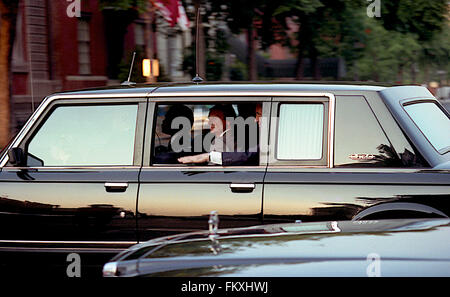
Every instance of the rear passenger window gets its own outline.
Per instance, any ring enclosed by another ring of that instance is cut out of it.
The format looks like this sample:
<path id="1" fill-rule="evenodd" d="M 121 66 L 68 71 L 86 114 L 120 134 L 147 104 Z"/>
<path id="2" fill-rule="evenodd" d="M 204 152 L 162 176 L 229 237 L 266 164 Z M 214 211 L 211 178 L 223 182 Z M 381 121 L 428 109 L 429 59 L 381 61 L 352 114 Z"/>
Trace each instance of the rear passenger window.
<path id="1" fill-rule="evenodd" d="M 133 165 L 135 135 L 138 105 L 92 105 L 90 106 L 59 106 L 53 111 L 28 144 L 27 148 L 28 166 L 98 166 L 121 165 Z"/>
<path id="2" fill-rule="evenodd" d="M 427 139 L 439 153 L 444 154 L 450 151 L 450 118 L 433 102 L 420 102 L 416 103 L 405 105 L 404 108 L 408 114 Z"/>
<path id="3" fill-rule="evenodd" d="M 422 167 L 422 161 L 420 156 L 414 151 L 407 150 L 397 153 L 385 134 L 369 106 L 364 97 L 360 96 L 336 96 L 336 103 L 335 126 L 335 159 L 334 163 L 336 167 Z"/>
<path id="4" fill-rule="evenodd" d="M 318 160 L 322 159 L 324 120 L 324 108 L 323 104 L 280 104 L 277 146 L 277 154 L 276 156 L 278 160 Z"/>

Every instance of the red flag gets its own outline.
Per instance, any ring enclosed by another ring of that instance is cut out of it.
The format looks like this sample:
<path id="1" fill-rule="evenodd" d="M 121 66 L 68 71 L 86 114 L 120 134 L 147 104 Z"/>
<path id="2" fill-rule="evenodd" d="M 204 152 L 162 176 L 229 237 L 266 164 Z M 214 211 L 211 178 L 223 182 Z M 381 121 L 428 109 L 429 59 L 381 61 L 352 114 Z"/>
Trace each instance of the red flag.
<path id="1" fill-rule="evenodd" d="M 169 23 L 171 27 L 174 27 L 177 23 L 179 16 L 180 16 L 179 11 L 179 6 L 181 5 L 178 0 L 156 0 L 156 3 L 158 7 L 163 15 L 163 16 Z"/>

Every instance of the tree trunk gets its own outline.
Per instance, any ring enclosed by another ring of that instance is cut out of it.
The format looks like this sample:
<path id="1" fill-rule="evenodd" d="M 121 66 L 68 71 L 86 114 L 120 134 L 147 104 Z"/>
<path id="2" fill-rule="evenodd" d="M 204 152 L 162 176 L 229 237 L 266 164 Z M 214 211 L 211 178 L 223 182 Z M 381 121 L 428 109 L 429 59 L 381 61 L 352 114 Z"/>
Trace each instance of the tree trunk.
<path id="1" fill-rule="evenodd" d="M 10 98 L 11 66 L 11 60 L 12 48 L 15 32 L 15 24 L 18 6 L 18 1 L 0 1 L 0 149 L 6 145 L 10 137 Z"/>
<path id="2" fill-rule="evenodd" d="M 313 48 L 310 55 L 311 65 L 312 74 L 314 78 L 314 80 L 319 80 L 321 79 L 320 66 L 318 57 L 318 53 L 316 49 L 314 48 Z"/>
<path id="3" fill-rule="evenodd" d="M 401 84 L 403 83 L 403 69 L 404 65 L 402 64 L 401 63 L 398 67 L 397 78 L 397 82 Z"/>
<path id="4" fill-rule="evenodd" d="M 296 80 L 303 80 L 304 78 L 304 69 L 303 54 L 299 52 L 297 57 L 296 68 Z"/>
<path id="5" fill-rule="evenodd" d="M 427 84 L 430 82 L 430 73 L 429 64 L 425 62 L 423 67 L 424 71 L 423 70 L 424 75 L 423 82 Z"/>
<path id="6" fill-rule="evenodd" d="M 372 72 L 373 80 L 375 81 L 379 81 L 379 74 L 377 64 L 377 57 L 375 53 L 372 53 L 372 62 L 373 60 L 372 67 Z"/>
<path id="7" fill-rule="evenodd" d="M 413 62 L 412 64 L 411 62 L 411 74 L 412 84 L 416 84 L 417 80 L 416 65 L 417 64 Z"/>
<path id="8" fill-rule="evenodd" d="M 138 17 L 137 12 L 130 10 L 115 10 L 111 8 L 103 10 L 104 21 L 105 25 L 105 33 L 107 49 L 107 68 L 108 78 L 117 79 L 120 73 L 120 65 L 124 56 L 124 39 L 129 25 Z"/>
<path id="9" fill-rule="evenodd" d="M 253 25 L 253 21 L 248 28 L 247 33 L 247 44 L 248 42 L 247 59 L 248 79 L 251 81 L 257 80 L 257 72 L 255 43 L 255 39 Z"/>
<path id="10" fill-rule="evenodd" d="M 307 34 L 305 33 L 306 29 L 305 25 L 300 25 L 299 32 L 299 36 L 297 48 L 298 50 L 296 66 L 296 80 L 303 80 L 304 78 L 304 60 L 303 62 L 304 55 L 305 45 L 307 41 L 306 36 Z"/>

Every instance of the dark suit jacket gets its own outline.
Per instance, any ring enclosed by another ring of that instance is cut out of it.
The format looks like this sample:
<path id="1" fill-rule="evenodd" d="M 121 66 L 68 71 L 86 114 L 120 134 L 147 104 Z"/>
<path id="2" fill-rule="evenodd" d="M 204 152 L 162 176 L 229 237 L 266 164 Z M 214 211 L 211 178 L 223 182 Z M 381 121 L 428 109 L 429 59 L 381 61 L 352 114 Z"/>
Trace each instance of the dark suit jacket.
<path id="1" fill-rule="evenodd" d="M 225 166 L 259 166 L 259 145 L 249 147 L 249 141 L 247 138 L 244 152 L 222 152 L 222 165 Z M 258 128 L 257 140 L 257 144 L 259 144 L 259 130 Z M 248 133 L 245 135 L 249 135 Z"/>
<path id="2" fill-rule="evenodd" d="M 259 164 L 259 146 L 255 147 L 253 147 L 248 149 L 247 151 L 241 152 L 222 152 L 222 165 L 225 166 L 241 166 L 245 165 L 252 166 L 258 166 Z"/>
<path id="3" fill-rule="evenodd" d="M 259 151 L 255 152 L 223 152 L 222 155 L 222 165 L 225 166 L 241 166 L 245 165 L 254 166 L 258 166 L 259 164 Z"/>

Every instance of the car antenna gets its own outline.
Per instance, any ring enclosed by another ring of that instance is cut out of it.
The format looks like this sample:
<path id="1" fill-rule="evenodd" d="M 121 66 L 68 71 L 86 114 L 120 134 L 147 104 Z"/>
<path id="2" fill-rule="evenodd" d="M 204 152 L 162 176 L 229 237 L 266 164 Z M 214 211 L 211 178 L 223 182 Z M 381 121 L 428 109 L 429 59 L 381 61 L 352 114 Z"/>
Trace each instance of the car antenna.
<path id="1" fill-rule="evenodd" d="M 199 30 L 200 10 L 200 6 L 197 7 L 196 16 L 196 43 L 195 47 L 196 65 L 196 75 L 192 80 L 193 82 L 198 84 L 202 82 L 203 82 L 203 78 L 200 77 L 198 73 L 199 65 L 199 52 L 198 54 L 199 48 Z"/>
<path id="2" fill-rule="evenodd" d="M 131 65 L 129 72 L 129 75 L 127 81 L 124 81 L 121 85 L 129 86 L 137 84 L 135 82 L 131 82 L 130 80 L 131 78 L 132 72 L 134 65 L 135 58 L 136 54 L 136 51 L 134 51 L 133 54 Z"/>

